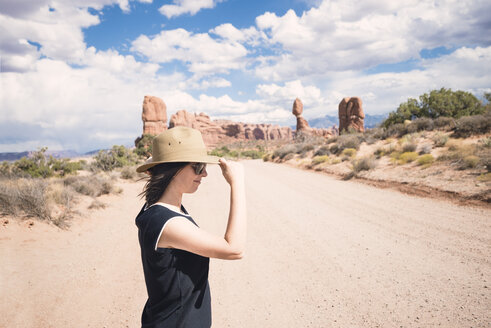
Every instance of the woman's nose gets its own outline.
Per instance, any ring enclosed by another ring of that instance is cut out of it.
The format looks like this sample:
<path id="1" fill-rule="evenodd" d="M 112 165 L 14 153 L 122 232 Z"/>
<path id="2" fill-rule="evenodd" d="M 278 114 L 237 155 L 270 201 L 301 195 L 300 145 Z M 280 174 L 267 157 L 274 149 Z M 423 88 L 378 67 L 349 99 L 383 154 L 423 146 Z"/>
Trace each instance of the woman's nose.
<path id="1" fill-rule="evenodd" d="M 204 168 L 201 174 L 204 178 L 205 177 L 208 175 L 206 168 Z"/>

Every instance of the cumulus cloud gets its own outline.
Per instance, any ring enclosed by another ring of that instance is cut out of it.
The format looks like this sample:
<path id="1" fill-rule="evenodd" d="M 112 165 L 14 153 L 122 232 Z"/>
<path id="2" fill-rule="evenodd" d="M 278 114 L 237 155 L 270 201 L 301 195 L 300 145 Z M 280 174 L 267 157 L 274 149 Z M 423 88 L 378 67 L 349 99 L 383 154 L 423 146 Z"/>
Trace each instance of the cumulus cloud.
<path id="1" fill-rule="evenodd" d="M 152 61 L 156 63 L 168 63 L 175 60 L 185 62 L 190 72 L 200 75 L 220 73 L 225 73 L 232 69 L 240 69 L 245 67 L 245 61 L 243 60 L 247 54 L 247 49 L 241 44 L 237 42 L 229 40 L 218 40 L 211 38 L 209 34 L 205 33 L 195 33 L 189 32 L 183 29 L 176 29 L 174 30 L 165 30 L 152 38 L 142 35 L 132 42 L 131 50 L 146 56 Z"/>
<path id="2" fill-rule="evenodd" d="M 491 44 L 489 19 L 482 13 L 491 12 L 491 3 L 487 1 L 427 1 L 411 0 L 402 2 L 386 1 L 323 1 L 318 8 L 312 8 L 298 17 L 292 9 L 282 16 L 268 12 L 256 18 L 257 27 L 268 35 L 267 43 L 281 45 L 281 51 L 267 63 L 258 65 L 256 72 L 259 77 L 269 80 L 278 80 L 294 78 L 296 74 L 318 76 L 327 72 L 350 70 L 362 70 L 384 63 L 393 63 L 402 62 L 412 58 L 419 58 L 419 54 L 422 49 L 430 49 L 442 46 L 451 48 L 460 45 Z"/>
<path id="3" fill-rule="evenodd" d="M 172 5 L 164 5 L 159 9 L 160 13 L 168 18 L 176 17 L 181 15 L 186 14 L 194 15 L 202 9 L 209 9 L 215 7 L 216 4 L 225 1 L 223 0 L 174 0 Z"/>

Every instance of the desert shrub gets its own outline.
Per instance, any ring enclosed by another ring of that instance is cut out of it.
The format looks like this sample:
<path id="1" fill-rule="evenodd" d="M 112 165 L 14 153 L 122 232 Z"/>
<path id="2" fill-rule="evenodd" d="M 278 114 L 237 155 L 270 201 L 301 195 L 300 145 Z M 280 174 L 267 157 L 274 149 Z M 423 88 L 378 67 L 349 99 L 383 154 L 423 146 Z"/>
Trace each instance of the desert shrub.
<path id="1" fill-rule="evenodd" d="M 337 136 L 333 136 L 333 137 L 328 138 L 325 143 L 328 145 L 332 143 L 335 143 L 336 142 L 338 138 Z"/>
<path id="2" fill-rule="evenodd" d="M 357 173 L 364 170 L 368 171 L 376 167 L 377 162 L 374 156 L 369 156 L 368 157 L 364 157 L 359 159 L 352 160 L 353 170 L 356 174 Z"/>
<path id="3" fill-rule="evenodd" d="M 142 137 L 138 137 L 135 141 L 135 147 L 134 151 L 138 156 L 146 158 L 151 156 L 152 152 L 153 140 L 155 136 L 150 134 L 144 134 Z"/>
<path id="4" fill-rule="evenodd" d="M 126 147 L 114 145 L 111 150 L 103 150 L 99 151 L 97 155 L 94 156 L 94 161 L 92 164 L 94 171 L 98 170 L 107 171 L 112 171 L 113 169 L 130 165 L 133 165 L 137 163 L 137 159 L 134 153 L 128 150 Z"/>
<path id="5" fill-rule="evenodd" d="M 65 178 L 64 183 L 66 186 L 70 186 L 77 192 L 84 195 L 95 197 L 97 197 L 104 194 L 108 194 L 116 190 L 114 189 L 113 182 L 111 179 L 95 174 L 88 176 L 81 176 L 71 177 Z"/>
<path id="6" fill-rule="evenodd" d="M 397 123 L 392 125 L 391 125 L 385 129 L 384 138 L 393 137 L 400 137 L 408 133 L 407 131 L 407 127 L 405 124 L 401 123 Z"/>
<path id="7" fill-rule="evenodd" d="M 385 155 L 387 154 L 387 149 L 384 147 L 380 147 L 375 150 L 374 155 L 377 159 L 379 159 Z"/>
<path id="8" fill-rule="evenodd" d="M 420 149 L 419 153 L 420 155 L 429 154 L 431 153 L 432 147 L 430 144 L 424 144 Z"/>
<path id="9" fill-rule="evenodd" d="M 229 147 L 223 146 L 220 148 L 216 148 L 210 151 L 209 154 L 209 155 L 221 157 L 225 157 L 230 151 Z"/>
<path id="10" fill-rule="evenodd" d="M 302 131 L 299 131 L 295 133 L 294 140 L 295 143 L 309 144 L 316 145 L 324 143 L 325 139 L 322 137 L 310 134 Z"/>
<path id="11" fill-rule="evenodd" d="M 441 133 L 435 133 L 431 138 L 434 143 L 435 147 L 443 147 L 448 142 L 449 138 L 449 136 Z"/>
<path id="12" fill-rule="evenodd" d="M 491 137 L 487 137 L 485 138 L 484 138 L 480 140 L 479 139 L 479 143 L 484 147 L 487 148 L 491 148 Z"/>
<path id="13" fill-rule="evenodd" d="M 404 152 L 398 157 L 399 163 L 400 164 L 405 164 L 413 161 L 417 159 L 418 158 L 418 154 L 415 152 Z"/>
<path id="14" fill-rule="evenodd" d="M 480 161 L 480 159 L 478 156 L 470 155 L 465 157 L 464 156 L 463 161 L 461 167 L 462 169 L 473 168 L 477 167 Z"/>
<path id="15" fill-rule="evenodd" d="M 272 155 L 271 153 L 267 153 L 262 157 L 264 158 L 262 158 L 264 162 L 267 162 L 272 160 Z"/>
<path id="16" fill-rule="evenodd" d="M 48 221 L 52 219 L 46 195 L 48 183 L 41 179 L 2 179 L 0 182 L 0 211 L 4 214 L 17 215 L 21 212 L 27 216 L 35 217 L 44 220 Z"/>
<path id="17" fill-rule="evenodd" d="M 455 127 L 453 130 L 453 136 L 458 137 L 468 137 L 473 135 L 484 134 L 490 132 L 491 128 L 491 115 L 476 115 L 472 116 L 468 116 L 462 117 L 456 121 Z"/>
<path id="18" fill-rule="evenodd" d="M 106 208 L 106 204 L 96 199 L 94 199 L 91 204 L 90 204 L 88 208 L 91 209 L 102 209 Z"/>
<path id="19" fill-rule="evenodd" d="M 404 142 L 402 146 L 402 151 L 403 153 L 410 152 L 414 152 L 416 150 L 417 146 L 418 145 L 414 142 Z"/>
<path id="20" fill-rule="evenodd" d="M 285 154 L 287 155 L 282 158 L 284 159 L 282 160 L 287 161 L 294 158 L 295 154 L 293 153 L 287 153 L 289 154 Z"/>
<path id="21" fill-rule="evenodd" d="M 412 133 L 422 131 L 430 131 L 434 129 L 433 121 L 431 118 L 423 117 L 422 117 L 414 119 L 410 124 L 407 125 L 407 131 L 408 133 Z"/>
<path id="22" fill-rule="evenodd" d="M 459 118 L 463 116 L 475 115 L 483 113 L 485 108 L 477 98 L 469 92 L 461 91 L 453 91 L 450 89 L 441 88 L 440 90 L 433 90 L 420 96 L 419 101 L 413 98 L 408 99 L 405 103 L 401 103 L 396 111 L 389 114 L 389 116 L 382 124 L 385 128 L 398 123 L 402 123 L 406 120 L 412 120 L 416 118 L 426 117 L 430 118 L 447 117 Z"/>
<path id="23" fill-rule="evenodd" d="M 283 160 L 285 156 L 290 153 L 294 154 L 298 154 L 302 152 L 304 145 L 302 144 L 287 144 L 275 150 L 273 154 L 273 159 L 279 158 Z"/>
<path id="24" fill-rule="evenodd" d="M 330 151 L 328 146 L 327 145 L 323 145 L 315 151 L 314 156 L 317 156 L 330 155 Z"/>
<path id="25" fill-rule="evenodd" d="M 433 120 L 433 124 L 436 129 L 441 130 L 448 131 L 452 130 L 455 126 L 455 119 L 448 117 L 437 117 L 437 118 Z"/>
<path id="26" fill-rule="evenodd" d="M 342 151 L 342 155 L 350 157 L 352 157 L 356 154 L 357 150 L 353 148 L 347 148 Z"/>
<path id="27" fill-rule="evenodd" d="M 334 154 L 338 154 L 342 152 L 344 149 L 351 148 L 358 150 L 360 146 L 361 143 L 360 136 L 356 135 L 346 134 L 338 137 L 336 142 L 335 144 L 330 146 L 329 151 Z"/>
<path id="28" fill-rule="evenodd" d="M 263 157 L 265 153 L 258 150 L 245 150 L 240 153 L 241 158 L 242 157 L 254 159 L 258 159 Z"/>
<path id="29" fill-rule="evenodd" d="M 364 134 L 365 134 L 367 144 L 372 144 L 378 140 L 384 139 L 385 133 L 385 129 L 377 127 L 375 128 L 367 129 Z"/>
<path id="30" fill-rule="evenodd" d="M 331 161 L 331 164 L 337 164 L 341 163 L 341 160 L 337 158 L 333 158 Z"/>
<path id="31" fill-rule="evenodd" d="M 121 175 L 119 176 L 123 179 L 127 179 L 128 180 L 136 178 L 137 174 L 134 167 L 124 167 L 121 171 Z"/>
<path id="32" fill-rule="evenodd" d="M 327 155 L 321 155 L 319 156 L 314 156 L 312 160 L 312 164 L 315 165 L 319 165 L 317 164 L 323 163 L 329 160 L 329 156 Z"/>
<path id="33" fill-rule="evenodd" d="M 419 165 L 429 165 L 433 163 L 434 161 L 434 157 L 430 154 L 425 154 L 421 156 L 417 159 L 418 166 Z"/>

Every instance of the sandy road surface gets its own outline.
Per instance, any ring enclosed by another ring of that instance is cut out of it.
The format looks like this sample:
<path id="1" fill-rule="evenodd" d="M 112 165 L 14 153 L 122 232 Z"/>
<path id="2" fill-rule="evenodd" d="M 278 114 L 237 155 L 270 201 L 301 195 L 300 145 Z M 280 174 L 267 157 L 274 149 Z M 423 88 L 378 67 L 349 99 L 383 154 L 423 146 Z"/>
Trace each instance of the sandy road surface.
<path id="1" fill-rule="evenodd" d="M 325 175 L 261 161 L 246 161 L 249 230 L 247 256 L 241 261 L 212 260 L 210 274 L 214 327 L 489 327 L 491 323 L 491 209 L 458 206 L 447 202 L 408 196 L 386 189 L 382 190 L 350 181 L 340 181 Z M 60 231 L 38 224 L 30 229 L 13 224 L 0 228 L 0 327 L 137 327 L 146 295 L 139 257 L 134 217 L 142 203 L 136 197 L 142 183 L 122 183 L 123 195 L 106 197 L 103 201 L 110 204 L 105 210 L 87 212 L 87 218 L 73 224 L 69 231 Z M 224 231 L 228 207 L 228 188 L 216 168 L 212 168 L 197 194 L 186 196 L 184 204 L 202 227 L 220 234 Z"/>

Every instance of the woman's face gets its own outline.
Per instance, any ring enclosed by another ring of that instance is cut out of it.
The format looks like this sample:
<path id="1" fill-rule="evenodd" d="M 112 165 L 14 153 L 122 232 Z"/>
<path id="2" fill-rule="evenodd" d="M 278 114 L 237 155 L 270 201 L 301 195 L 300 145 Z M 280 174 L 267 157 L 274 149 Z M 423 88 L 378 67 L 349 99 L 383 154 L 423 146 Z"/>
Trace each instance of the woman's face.
<path id="1" fill-rule="evenodd" d="M 194 193 L 198 188 L 201 182 L 202 178 L 208 175 L 205 167 L 200 174 L 196 174 L 192 164 L 188 164 L 182 169 L 181 169 L 173 179 L 172 182 L 175 186 L 177 188 L 183 193 Z"/>

